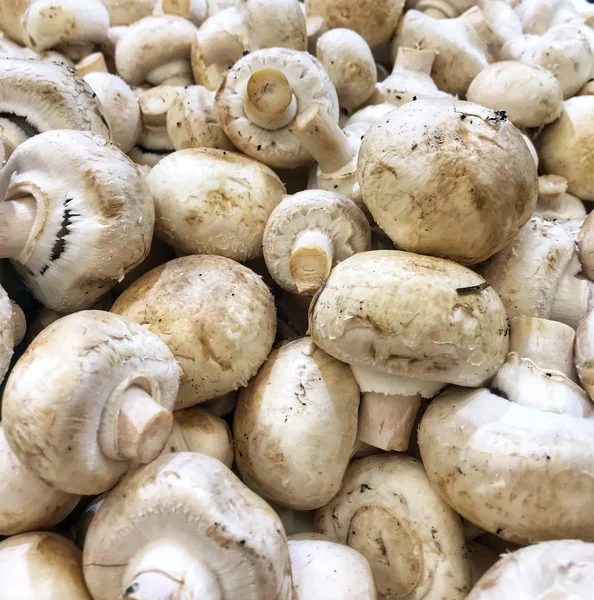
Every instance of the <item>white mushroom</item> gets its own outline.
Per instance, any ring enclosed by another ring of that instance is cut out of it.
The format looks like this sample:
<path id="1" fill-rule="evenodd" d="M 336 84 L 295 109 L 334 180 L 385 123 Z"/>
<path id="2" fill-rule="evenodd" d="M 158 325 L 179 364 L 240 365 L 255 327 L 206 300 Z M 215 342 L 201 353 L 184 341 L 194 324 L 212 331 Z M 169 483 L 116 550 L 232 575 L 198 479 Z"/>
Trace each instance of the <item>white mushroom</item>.
<path id="1" fill-rule="evenodd" d="M 75 66 L 75 71 L 79 76 L 83 77 L 89 73 L 98 72 L 108 73 L 108 69 L 104 55 L 100 52 L 95 52 L 90 54 L 78 62 Z"/>
<path id="2" fill-rule="evenodd" d="M 141 131 L 138 140 L 138 146 L 144 150 L 158 154 L 167 155 L 173 151 L 173 144 L 168 134 L 167 123 L 167 114 L 170 108 L 178 97 L 179 89 L 170 85 L 161 85 L 141 91 L 138 96 L 138 103 L 142 125 Z"/>
<path id="3" fill-rule="evenodd" d="M 582 320 L 577 328 L 575 350 L 575 365 L 582 385 L 592 399 L 594 396 L 594 312 L 590 312 Z"/>
<path id="4" fill-rule="evenodd" d="M 110 22 L 111 27 L 130 25 L 143 18 L 151 15 L 158 0 L 101 0 L 107 9 L 109 14 Z"/>
<path id="5" fill-rule="evenodd" d="M 15 322 L 13 310 L 13 306 L 5 290 L 0 285 L 0 382 L 2 381 L 9 368 L 13 353 L 13 348 L 17 345 L 15 342 Z M 0 240 L 3 238 L 0 235 Z"/>
<path id="6" fill-rule="evenodd" d="M 30 137 L 26 131 L 21 126 L 21 124 L 14 122 L 18 119 L 5 117 L 0 117 L 0 142 L 2 145 L 4 153 L 4 160 L 8 160 L 16 148 Z"/>
<path id="7" fill-rule="evenodd" d="M 586 209 L 583 202 L 577 197 L 567 193 L 568 183 L 566 179 L 557 175 L 544 175 L 539 177 L 539 194 L 535 214 L 552 219 L 583 219 L 586 215 Z"/>
<path id="8" fill-rule="evenodd" d="M 590 212 L 583 222 L 578 235 L 577 242 L 579 257 L 584 275 L 594 282 L 594 216 L 589 216 L 593 214 Z"/>
<path id="9" fill-rule="evenodd" d="M 460 15 L 477 4 L 477 0 L 410 0 L 406 2 L 406 6 L 410 9 L 414 8 L 416 10 L 439 19 L 454 18 Z"/>

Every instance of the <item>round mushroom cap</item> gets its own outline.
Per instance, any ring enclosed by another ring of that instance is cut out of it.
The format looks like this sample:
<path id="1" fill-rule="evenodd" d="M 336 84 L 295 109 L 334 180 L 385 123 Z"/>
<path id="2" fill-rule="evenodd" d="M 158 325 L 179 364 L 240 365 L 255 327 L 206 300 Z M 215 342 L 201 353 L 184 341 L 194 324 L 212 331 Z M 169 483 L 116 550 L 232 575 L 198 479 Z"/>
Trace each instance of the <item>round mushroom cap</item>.
<path id="1" fill-rule="evenodd" d="M 60 312 L 70 312 L 89 307 L 146 257 L 150 247 L 154 221 L 154 204 L 144 177 L 127 156 L 100 137 L 77 131 L 56 130 L 43 133 L 29 139 L 17 148 L 0 173 L 0 198 L 6 201 L 29 195 L 35 199 L 37 208 L 34 223 L 23 251 L 14 258 L 16 268 L 36 298 L 46 306 Z"/>
<path id="2" fill-rule="evenodd" d="M 335 192 L 322 190 L 306 190 L 284 198 L 272 212 L 264 230 L 263 248 L 264 256 L 268 270 L 276 282 L 284 289 L 294 293 L 299 293 L 290 269 L 290 259 L 298 237 L 306 231 L 317 231 L 329 237 L 332 243 L 334 265 L 357 253 L 369 250 L 371 242 L 371 230 L 366 217 L 353 201 Z"/>
<path id="3" fill-rule="evenodd" d="M 120 0 L 101 0 L 109 12 L 110 24 L 112 27 L 130 25 L 143 18 L 152 15 L 158 0 L 127 0 L 123 2 Z"/>
<path id="4" fill-rule="evenodd" d="M 202 454 L 181 452 L 164 456 L 130 474 L 108 497 L 91 523 L 86 537 L 83 562 L 86 582 L 95 600 L 112 600 L 120 597 L 130 583 L 129 576 L 134 577 L 136 565 L 152 551 L 156 559 L 153 569 L 180 582 L 180 598 L 203 597 L 201 581 L 194 576 L 196 571 L 213 584 L 209 595 L 227 600 L 288 600 L 292 598 L 291 574 L 287 542 L 281 521 L 271 508 L 243 484 L 233 473 L 217 460 Z M 143 592 L 139 581 L 132 591 Z"/>
<path id="5" fill-rule="evenodd" d="M 309 510 L 321 507 L 333 497 L 339 489 L 355 443 L 359 402 L 359 388 L 350 368 L 314 346 L 308 336 L 291 342 L 272 352 L 257 374 L 240 393 L 234 420 L 234 432 L 237 466 L 244 482 L 263 497 L 295 510 Z"/>
<path id="6" fill-rule="evenodd" d="M 147 273 L 130 286 L 117 300 L 112 308 L 113 312 L 126 316 L 144 325 L 161 337 L 170 348 L 183 370 L 176 409 L 194 405 L 227 393 L 245 385 L 255 374 L 270 352 L 276 333 L 276 311 L 271 293 L 259 276 L 246 267 L 221 256 L 200 255 L 178 258 Z"/>
<path id="7" fill-rule="evenodd" d="M 542 168 L 548 173 L 552 173 L 564 177 L 568 183 L 568 192 L 584 200 L 594 200 L 594 153 L 590 150 L 594 134 L 594 96 L 578 96 L 565 101 L 563 105 L 563 110 L 559 119 L 545 128 L 537 138 L 535 142 Z"/>
<path id="8" fill-rule="evenodd" d="M 2 381 L 9 368 L 13 353 L 13 349 L 15 345 L 13 319 L 13 310 L 11 302 L 5 290 L 0 285 L 0 382 Z"/>
<path id="9" fill-rule="evenodd" d="M 363 199 L 377 223 L 402 250 L 449 258 L 463 264 L 474 264 L 485 260 L 503 248 L 529 218 L 535 208 L 538 194 L 538 176 L 531 154 L 520 133 L 507 119 L 504 113 L 496 112 L 473 103 L 447 100 L 421 100 L 406 104 L 372 125 L 363 139 L 358 158 L 358 178 Z"/>
<path id="10" fill-rule="evenodd" d="M 331 118 L 338 122 L 339 108 L 336 91 L 327 73 L 319 61 L 308 53 L 282 48 L 272 48 L 251 52 L 235 63 L 216 92 L 215 105 L 219 121 L 224 131 L 233 144 L 244 153 L 272 167 L 297 167 L 313 159 L 310 154 L 289 131 L 290 123 L 280 129 L 272 130 L 263 129 L 254 123 L 247 117 L 243 104 L 243 93 L 252 74 L 265 67 L 282 71 L 289 83 L 296 100 L 298 114 L 305 112 L 316 104 L 321 104 L 326 110 Z"/>
<path id="11" fill-rule="evenodd" d="M 479 275 L 460 265 L 446 260 L 397 251 L 380 250 L 356 254 L 334 267 L 325 286 L 310 308 L 312 337 L 316 345 L 343 362 L 366 365 L 379 371 L 421 379 L 475 386 L 493 376 L 504 362 L 509 344 L 507 317 L 501 300 Z"/>
<path id="12" fill-rule="evenodd" d="M 131 461 L 119 456 L 114 429 L 109 421 L 112 411 L 118 411 L 125 391 L 134 386 L 140 387 L 159 405 L 168 410 L 173 408 L 178 390 L 180 370 L 167 346 L 156 336 L 132 320 L 102 311 L 81 311 L 57 320 L 41 332 L 32 342 L 16 364 L 7 382 L 3 398 L 3 425 L 7 440 L 19 460 L 56 489 L 77 494 L 98 494 L 110 489 L 131 466 Z"/>
<path id="13" fill-rule="evenodd" d="M 91 600 L 83 576 L 81 565 L 81 553 L 72 542 L 56 534 L 49 532 L 37 532 L 18 535 L 0 542 L 0 579 L 2 583 L 2 596 L 8 599 L 31 600 Z"/>
<path id="14" fill-rule="evenodd" d="M 563 94 L 558 81 L 550 71 L 540 67 L 513 61 L 503 61 L 489 65 L 476 76 L 468 88 L 467 95 L 469 101 L 497 110 L 504 110 L 512 123 L 519 128 L 533 128 L 550 123 L 560 116 L 563 104 Z"/>
<path id="15" fill-rule="evenodd" d="M 281 200 L 286 189 L 276 174 L 268 167 L 257 161 L 234 152 L 210 148 L 193 148 L 172 153 L 159 162 L 151 171 L 147 179 L 155 204 L 156 215 L 155 230 L 157 235 L 172 247 L 184 253 L 216 254 L 242 262 L 261 256 L 264 230 L 271 213 Z"/>

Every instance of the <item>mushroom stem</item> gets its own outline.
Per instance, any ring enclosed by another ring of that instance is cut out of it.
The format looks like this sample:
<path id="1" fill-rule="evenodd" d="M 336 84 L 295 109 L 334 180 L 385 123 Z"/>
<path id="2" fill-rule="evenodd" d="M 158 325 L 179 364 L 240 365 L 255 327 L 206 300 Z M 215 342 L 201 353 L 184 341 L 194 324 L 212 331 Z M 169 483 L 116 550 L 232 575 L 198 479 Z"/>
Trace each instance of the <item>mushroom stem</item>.
<path id="1" fill-rule="evenodd" d="M 424 50 L 413 48 L 403 47 L 399 47 L 394 65 L 394 69 L 401 69 L 427 74 L 425 75 L 430 75 L 437 53 L 435 50 Z"/>
<path id="2" fill-rule="evenodd" d="M 29 196 L 19 199 L 7 201 L 0 203 L 0 258 L 11 258 L 18 259 L 19 255 L 24 251 L 32 229 L 36 216 L 36 200 L 32 197 Z"/>
<path id="3" fill-rule="evenodd" d="M 575 329 L 588 310 L 590 298 L 590 288 L 591 284 L 585 279 L 577 277 L 571 272 L 565 272 L 560 279 L 555 294 L 551 308 L 550 319 L 564 323 Z"/>
<path id="4" fill-rule="evenodd" d="M 278 69 L 265 67 L 254 72 L 249 78 L 243 97 L 243 104 L 246 114 L 251 121 L 260 127 L 270 130 L 275 130 L 286 126 L 294 119 L 297 111 L 297 103 L 291 87 L 284 73 Z"/>
<path id="5" fill-rule="evenodd" d="M 209 33 L 198 31 L 196 34 L 196 39 L 195 43 L 202 59 L 206 67 L 215 64 L 229 62 L 235 62 L 238 58 L 242 56 L 244 49 L 243 43 L 237 37 L 226 31 L 214 31 Z"/>
<path id="6" fill-rule="evenodd" d="M 333 242 L 329 235 L 321 231 L 315 230 L 306 230 L 297 237 L 289 260 L 289 267 L 290 273 L 300 294 L 311 294 L 316 292 L 327 278 L 332 267 L 334 255 Z"/>
<path id="7" fill-rule="evenodd" d="M 308 110 L 298 116 L 294 124 L 289 130 L 297 139 L 303 147 L 309 151 L 318 163 L 322 173 L 334 173 L 349 163 L 354 158 L 354 152 L 346 136 L 335 121 L 330 117 L 322 105 L 317 103 Z"/>
<path id="8" fill-rule="evenodd" d="M 371 392 L 363 393 L 359 411 L 358 432 L 357 438 L 362 442 L 387 451 L 404 451 L 408 449 L 410 437 L 417 413 L 421 404 L 421 398 L 420 393 L 414 396 L 388 395 Z"/>

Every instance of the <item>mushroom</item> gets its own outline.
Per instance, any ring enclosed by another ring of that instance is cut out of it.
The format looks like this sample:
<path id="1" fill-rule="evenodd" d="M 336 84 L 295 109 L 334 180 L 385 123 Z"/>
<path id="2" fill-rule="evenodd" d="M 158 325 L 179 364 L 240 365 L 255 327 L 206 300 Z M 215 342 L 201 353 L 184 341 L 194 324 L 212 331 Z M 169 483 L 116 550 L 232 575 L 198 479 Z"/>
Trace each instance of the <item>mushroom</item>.
<path id="1" fill-rule="evenodd" d="M 545 128 L 535 140 L 536 146 L 542 167 L 545 172 L 554 174 L 564 177 L 568 183 L 568 192 L 583 200 L 594 200 L 594 154 L 587 151 L 594 132 L 594 97 L 588 96 L 580 96 L 566 100 L 563 104 L 563 110 L 559 119 Z"/>
<path id="2" fill-rule="evenodd" d="M 176 98 L 167 111 L 167 132 L 175 150 L 181 150 L 189 148 L 202 148 L 206 147 L 233 150 L 234 146 L 226 136 L 216 117 L 214 105 L 214 92 L 210 91 L 204 87 L 199 85 L 189 87 L 179 92 Z"/>
<path id="3" fill-rule="evenodd" d="M 515 3 L 514 8 L 520 19 L 523 30 L 526 34 L 542 35 L 554 25 L 571 21 L 580 22 L 579 16 L 571 0 L 522 0 Z"/>
<path id="4" fill-rule="evenodd" d="M 154 14 L 159 14 L 157 7 L 161 10 L 163 14 L 169 14 L 178 16 L 187 19 L 197 26 L 198 26 L 207 18 L 209 10 L 209 4 L 208 0 L 159 0 Z"/>
<path id="5" fill-rule="evenodd" d="M 168 344 L 183 370 L 180 388 L 175 408 L 179 409 L 197 404 L 227 393 L 246 385 L 249 379 L 253 377 L 270 352 L 276 334 L 276 315 L 272 296 L 260 277 L 249 269 L 225 257 L 203 255 L 178 258 L 152 270 L 133 283 L 115 302 L 112 311 L 141 323 L 158 335 Z"/>
<path id="6" fill-rule="evenodd" d="M 401 455 L 393 454 L 368 457 L 353 461 L 347 470 L 341 490 L 328 504 L 316 512 L 316 531 L 329 536 L 332 540 L 347 545 L 361 553 L 369 562 L 375 581 L 378 597 L 384 600 L 395 600 L 399 598 L 422 598 L 426 600 L 464 600 L 471 585 L 469 566 L 466 557 L 464 536 L 459 518 L 447 505 L 432 487 L 420 463 L 414 459 Z"/>
<path id="7" fill-rule="evenodd" d="M 179 383 L 180 370 L 167 346 L 145 328 L 128 319 L 100 311 L 82 311 L 57 320 L 36 337 L 16 364 L 8 379 L 3 398 L 3 426 L 7 440 L 18 459 L 38 476 L 55 488 L 73 494 L 96 494 L 109 490 L 134 463 L 148 463 L 160 454 L 169 436 L 172 425 L 171 410 L 175 401 Z"/>
<path id="8" fill-rule="evenodd" d="M 330 30 L 319 37 L 316 48 L 316 55 L 326 70 L 337 91 L 340 107 L 349 110 L 354 110 L 362 105 L 373 94 L 377 78 L 377 73 L 373 55 L 366 41 L 357 32 L 347 29 L 338 28 Z"/>
<path id="9" fill-rule="evenodd" d="M 138 96 L 138 103 L 142 123 L 142 127 L 138 141 L 138 146 L 144 150 L 165 156 L 173 151 L 173 144 L 168 134 L 167 123 L 167 112 L 177 98 L 179 93 L 178 88 L 168 85 L 161 85 L 142 91 Z"/>
<path id="10" fill-rule="evenodd" d="M 369 250 L 371 235 L 369 224 L 364 214 L 351 200 L 335 192 L 320 190 L 306 190 L 285 198 L 272 212 L 267 222 L 263 240 L 264 256 L 268 270 L 276 282 L 284 289 L 295 293 L 313 295 L 328 277 L 333 266 L 356 253 Z"/>
<path id="11" fill-rule="evenodd" d="M 589 216 L 593 213 L 590 213 L 584 220 L 578 235 L 577 242 L 579 257 L 584 275 L 594 282 L 594 216 Z"/>
<path id="12" fill-rule="evenodd" d="M 56 599 L 63 600 L 91 600 L 83 576 L 81 565 L 81 552 L 68 540 L 56 534 L 48 532 L 37 532 L 18 535 L 0 542 L 0 577 L 3 597 L 23 600 Z"/>
<path id="13" fill-rule="evenodd" d="M 0 140 L 4 153 L 4 159 L 8 160 L 16 148 L 30 137 L 26 131 L 18 124 L 13 120 L 7 117 L 0 117 Z"/>
<path id="14" fill-rule="evenodd" d="M 240 393 L 234 420 L 235 458 L 242 480 L 261 496 L 293 510 L 311 510 L 323 506 L 336 494 L 339 489 L 355 443 L 359 402 L 359 388 L 349 368 L 313 345 L 309 337 L 293 341 L 272 352 L 257 374 Z"/>
<path id="15" fill-rule="evenodd" d="M 544 175 L 539 177 L 539 193 L 536 207 L 535 214 L 551 219 L 584 219 L 586 216 L 586 209 L 583 202 L 577 197 L 567 193 L 568 184 L 566 179 L 557 175 Z"/>
<path id="16" fill-rule="evenodd" d="M 163 456 L 132 473 L 111 493 L 91 523 L 85 542 L 83 565 L 86 582 L 95 600 L 111 600 L 118 598 L 141 600 L 159 600 L 163 598 L 192 598 L 236 600 L 292 600 L 292 587 L 288 548 L 281 521 L 270 507 L 240 482 L 230 470 L 217 460 L 202 454 L 182 452 Z"/>
<path id="17" fill-rule="evenodd" d="M 123 26 L 130 25 L 143 18 L 151 15 L 158 0 L 101 0 L 109 12 L 110 24 L 112 27 L 117 26 Z"/>
<path id="18" fill-rule="evenodd" d="M 165 445 L 163 453 L 178 452 L 198 452 L 217 459 L 230 468 L 233 462 L 233 441 L 229 427 L 225 421 L 200 407 L 195 406 L 173 412 L 173 425 L 170 436 Z"/>
<path id="19" fill-rule="evenodd" d="M 82 77 L 89 73 L 98 72 L 108 73 L 108 69 L 104 55 L 100 52 L 95 52 L 90 54 L 78 62 L 75 66 L 75 70 L 78 75 Z"/>
<path id="20" fill-rule="evenodd" d="M 288 543 L 295 594 L 295 600 L 319 600 L 322 589 L 325 600 L 376 600 L 376 591 L 372 572 L 368 562 L 360 553 L 345 545 L 323 540 L 307 539 L 291 540 Z"/>
<path id="21" fill-rule="evenodd" d="M 257 159 L 272 167 L 297 167 L 311 160 L 311 153 L 301 144 L 303 137 L 296 137 L 289 128 L 296 118 L 311 110 L 319 110 L 321 122 L 319 126 L 328 129 L 337 128 L 339 107 L 335 89 L 326 72 L 319 61 L 307 53 L 281 48 L 273 48 L 253 52 L 243 57 L 230 69 L 216 94 L 215 103 L 218 118 L 223 130 L 236 147 L 249 156 Z M 343 145 L 339 148 L 333 148 L 337 155 L 334 162 L 339 167 L 347 148 Z M 324 131 L 318 137 L 320 147 L 324 139 Z"/>
<path id="22" fill-rule="evenodd" d="M 157 235 L 174 248 L 184 253 L 216 254 L 239 261 L 243 261 L 261 256 L 264 231 L 271 212 L 279 204 L 285 191 L 283 184 L 270 168 L 252 159 L 233 152 L 209 148 L 193 148 L 175 152 L 162 160 L 151 171 L 147 179 L 155 203 L 156 217 L 155 230 Z"/>
<path id="23" fill-rule="evenodd" d="M 377 223 L 400 249 L 443 257 L 465 264 L 477 263 L 485 260 L 503 248 L 532 214 L 537 200 L 537 174 L 532 157 L 518 130 L 508 121 L 504 112 L 491 110 L 470 102 L 432 99 L 408 103 L 373 124 L 365 136 L 360 149 L 357 170 L 363 200 Z"/>
<path id="24" fill-rule="evenodd" d="M 15 333 L 18 333 L 15 326 L 18 322 L 15 318 L 12 304 L 4 288 L 0 285 L 0 382 L 3 380 L 9 368 L 13 353 L 13 348 L 17 345 Z M 0 240 L 3 238 L 0 235 Z"/>
<path id="25" fill-rule="evenodd" d="M 0 212 L 3 217 L 3 226 L 0 230 L 0 256 L 12 258 L 16 268 L 36 298 L 46 306 L 60 312 L 71 312 L 89 307 L 129 271 L 144 259 L 149 250 L 154 220 L 154 206 L 145 181 L 140 172 L 126 156 L 102 138 L 82 132 L 59 130 L 42 133 L 26 141 L 17 148 L 0 173 Z"/>
<path id="26" fill-rule="evenodd" d="M 414 9 L 437 19 L 453 18 L 457 17 L 477 4 L 477 0 L 408 0 L 405 5 L 410 9 Z"/>
<path id="27" fill-rule="evenodd" d="M 386 102 L 378 104 L 373 104 L 358 110 L 349 117 L 346 123 L 346 127 L 357 124 L 365 124 L 365 132 L 367 131 L 373 122 L 382 118 L 391 112 L 395 110 L 395 106 L 391 103 Z"/>
<path id="28" fill-rule="evenodd" d="M 11 301 L 11 318 L 13 327 L 14 347 L 18 346 L 23 340 L 25 336 L 27 328 L 27 321 L 24 312 L 20 306 L 13 301 Z"/>
<path id="29" fill-rule="evenodd" d="M 594 345 L 592 342 L 594 339 L 594 312 L 590 311 L 581 321 L 577 327 L 575 349 L 575 364 L 578 375 L 582 385 L 590 397 L 594 399 Z"/>

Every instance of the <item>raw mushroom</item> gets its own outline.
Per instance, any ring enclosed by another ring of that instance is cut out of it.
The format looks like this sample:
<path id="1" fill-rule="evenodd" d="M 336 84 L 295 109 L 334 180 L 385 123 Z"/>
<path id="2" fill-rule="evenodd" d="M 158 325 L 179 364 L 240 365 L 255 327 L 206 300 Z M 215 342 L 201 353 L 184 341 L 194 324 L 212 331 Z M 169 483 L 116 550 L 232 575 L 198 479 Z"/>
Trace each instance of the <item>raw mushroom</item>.
<path id="1" fill-rule="evenodd" d="M 12 312 L 11 316 L 13 328 L 14 346 L 15 347 L 21 343 L 25 336 L 27 328 L 27 324 L 26 317 L 21 307 L 11 300 L 11 306 Z"/>
<path id="2" fill-rule="evenodd" d="M 582 266 L 582 270 L 585 276 L 594 282 L 594 217 L 591 212 L 584 220 L 578 235 L 577 243 L 580 262 Z"/>
<path id="3" fill-rule="evenodd" d="M 292 600 L 292 587 L 288 548 L 281 521 L 270 507 L 240 482 L 234 474 L 216 459 L 197 453 L 176 453 L 161 457 L 127 477 L 109 496 L 91 523 L 86 537 L 83 561 L 85 578 L 94 600 L 112 600 L 116 598 L 135 600 L 160 600 L 164 598 L 189 598 L 237 600 Z"/>
<path id="4" fill-rule="evenodd" d="M 48 532 L 37 532 L 18 535 L 0 542 L 0 579 L 2 583 L 2 594 L 6 599 L 31 600 L 49 599 L 54 600 L 92 600 L 84 581 L 81 563 L 81 553 L 72 542 L 56 534 Z"/>
<path id="5" fill-rule="evenodd" d="M 453 18 L 457 17 L 477 4 L 477 0 L 413 0 L 406 2 L 406 6 L 410 9 L 414 9 L 437 19 Z"/>
<path id="6" fill-rule="evenodd" d="M 187 19 L 197 26 L 198 26 L 207 18 L 209 10 L 209 4 L 208 0 L 158 0 L 157 5 L 153 14 L 159 14 L 158 9 L 164 14 L 169 14 L 178 16 Z"/>
<path id="7" fill-rule="evenodd" d="M 377 596 L 372 572 L 368 562 L 360 553 L 345 545 L 323 540 L 305 539 L 301 540 L 290 540 L 288 544 L 295 595 L 295 600 L 319 600 L 322 589 L 325 600 L 376 600 Z"/>
<path id="8" fill-rule="evenodd" d="M 175 401 L 179 383 L 180 370 L 171 352 L 159 338 L 131 320 L 101 311 L 82 311 L 55 321 L 37 336 L 14 367 L 7 382 L 3 398 L 3 427 L 8 442 L 20 461 L 38 476 L 57 489 L 74 494 L 96 494 L 109 490 L 133 464 L 150 462 L 161 452 L 171 431 L 172 421 L 171 410 Z"/>
<path id="9" fill-rule="evenodd" d="M 0 382 L 3 380 L 9 368 L 13 353 L 13 348 L 17 345 L 15 342 L 15 321 L 13 313 L 13 306 L 5 290 L 0 285 Z M 3 238 L 0 235 L 0 240 Z"/>
<path id="10" fill-rule="evenodd" d="M 524 32 L 528 34 L 542 35 L 553 26 L 561 23 L 573 21 L 577 23 L 581 21 L 573 4 L 572 0 L 521 0 L 520 2 L 516 2 L 514 8 L 519 17 Z"/>
<path id="11" fill-rule="evenodd" d="M 319 190 L 307 190 L 287 197 L 272 211 L 264 232 L 263 247 L 267 267 L 274 280 L 284 289 L 295 293 L 313 295 L 328 277 L 333 266 L 356 253 L 369 250 L 371 233 L 368 221 L 360 209 L 349 199 L 335 192 Z"/>
<path id="12" fill-rule="evenodd" d="M 594 338 L 594 312 L 589 312 L 581 321 L 577 328 L 575 348 L 575 364 L 578 375 L 582 385 L 591 398 L 594 398 L 594 346 L 593 342 Z"/>
<path id="13" fill-rule="evenodd" d="M 2 145 L 4 152 L 4 159 L 7 160 L 18 146 L 30 137 L 26 131 L 23 128 L 8 117 L 2 116 L 4 117 L 0 117 L 0 142 Z"/>
<path id="14" fill-rule="evenodd" d="M 210 148 L 194 148 L 175 152 L 162 160 L 151 171 L 147 179 L 155 203 L 156 217 L 155 230 L 157 235 L 175 249 L 187 254 L 216 254 L 239 261 L 245 261 L 262 255 L 262 240 L 267 222 L 272 211 L 281 202 L 285 189 L 281 181 L 271 169 L 257 161 L 234 152 Z"/>
<path id="15" fill-rule="evenodd" d="M 258 275 L 249 269 L 229 259 L 219 256 L 200 255 L 179 258 L 154 269 L 136 281 L 118 299 L 111 310 L 140 322 L 162 338 L 168 344 L 183 370 L 180 388 L 175 408 L 179 409 L 197 404 L 227 393 L 246 385 L 255 374 L 270 352 L 276 334 L 276 313 L 271 293 Z"/>
<path id="16" fill-rule="evenodd" d="M 83 77 L 89 73 L 98 72 L 107 73 L 108 69 L 104 55 L 100 52 L 96 52 L 87 56 L 78 62 L 75 66 L 75 71 L 79 76 Z"/>
<path id="17" fill-rule="evenodd" d="M 577 197 L 567 193 L 568 184 L 566 179 L 557 175 L 544 175 L 539 177 L 539 195 L 535 211 L 535 215 L 539 215 L 551 219 L 584 219 L 586 216 L 586 209 L 583 202 Z"/>
<path id="18" fill-rule="evenodd" d="M 538 170 L 539 164 L 539 160 L 537 152 L 535 147 L 531 139 L 523 133 L 522 132 L 522 137 L 528 148 L 533 160 L 536 167 Z"/>
<path id="19" fill-rule="evenodd" d="M 359 388 L 348 366 L 336 360 L 312 344 L 311 338 L 306 337 L 293 341 L 272 352 L 257 374 L 240 393 L 234 420 L 235 458 L 242 480 L 261 496 L 272 500 L 282 506 L 302 511 L 318 508 L 329 502 L 339 489 L 355 443 L 359 402 Z"/>
<path id="20" fill-rule="evenodd" d="M 167 121 L 167 115 L 170 108 L 178 97 L 179 89 L 170 85 L 160 85 L 141 92 L 138 96 L 138 104 L 140 111 L 142 126 L 137 145 L 144 150 L 158 154 L 167 155 L 173 151 L 174 147 L 168 134 Z"/>
<path id="21" fill-rule="evenodd" d="M 158 0 L 101 0 L 109 12 L 110 22 L 111 27 L 130 25 L 143 18 L 151 15 Z"/>
<path id="22" fill-rule="evenodd" d="M 154 220 L 154 206 L 146 183 L 140 172 L 126 156 L 102 138 L 82 132 L 59 130 L 40 134 L 26 141 L 17 148 L 0 173 L 0 211 L 5 226 L 0 230 L 0 256 L 12 258 L 16 268 L 36 298 L 46 306 L 60 312 L 71 312 L 89 307 L 129 271 L 144 259 L 149 250 Z"/>
<path id="23" fill-rule="evenodd" d="M 479 263 L 504 248 L 532 214 L 537 200 L 537 174 L 532 157 L 520 133 L 507 119 L 504 112 L 491 110 L 470 102 L 433 99 L 408 103 L 374 123 L 366 133 L 359 152 L 358 175 L 363 200 L 377 223 L 400 249 L 443 257 L 465 264 Z"/>
<path id="24" fill-rule="evenodd" d="M 337 128 L 339 108 L 335 89 L 326 72 L 319 61 L 307 53 L 281 48 L 273 48 L 250 53 L 242 58 L 230 69 L 216 94 L 215 104 L 219 121 L 226 134 L 236 147 L 246 154 L 273 167 L 297 167 L 311 160 L 311 153 L 301 145 L 289 128 L 297 117 L 317 107 L 326 126 Z M 344 160 L 340 152 L 335 161 Z"/>
<path id="25" fill-rule="evenodd" d="M 420 463 L 409 457 L 394 454 L 368 457 L 354 461 L 347 470 L 341 490 L 328 504 L 316 512 L 316 530 L 331 537 L 335 541 L 350 546 L 362 554 L 369 561 L 374 577 L 378 595 L 383 600 L 395 600 L 399 598 L 416 598 L 426 600 L 464 600 L 471 585 L 469 566 L 466 557 L 464 536 L 459 518 L 446 504 L 432 487 Z"/>
<path id="26" fill-rule="evenodd" d="M 355 112 L 349 117 L 346 123 L 346 127 L 358 124 L 364 124 L 366 128 L 365 133 L 373 122 L 384 117 L 389 113 L 395 110 L 395 106 L 391 103 L 385 102 L 383 103 L 370 105 Z"/>

